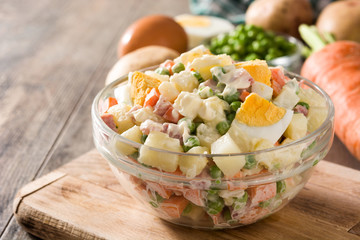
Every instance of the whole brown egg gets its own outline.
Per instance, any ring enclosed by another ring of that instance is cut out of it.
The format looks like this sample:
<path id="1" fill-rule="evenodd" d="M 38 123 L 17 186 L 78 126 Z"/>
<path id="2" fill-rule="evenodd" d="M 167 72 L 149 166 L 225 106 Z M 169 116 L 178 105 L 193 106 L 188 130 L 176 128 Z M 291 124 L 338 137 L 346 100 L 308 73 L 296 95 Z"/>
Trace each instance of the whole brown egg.
<path id="1" fill-rule="evenodd" d="M 181 26 L 172 18 L 167 16 L 161 15 L 151 15 L 138 20 L 128 27 L 122 36 L 119 42 L 118 47 L 118 54 L 119 58 L 124 55 L 139 48 L 146 46 L 153 45 L 158 45 L 167 47 L 175 50 L 181 53 L 187 50 L 188 41 L 187 36 L 182 26 Z"/>

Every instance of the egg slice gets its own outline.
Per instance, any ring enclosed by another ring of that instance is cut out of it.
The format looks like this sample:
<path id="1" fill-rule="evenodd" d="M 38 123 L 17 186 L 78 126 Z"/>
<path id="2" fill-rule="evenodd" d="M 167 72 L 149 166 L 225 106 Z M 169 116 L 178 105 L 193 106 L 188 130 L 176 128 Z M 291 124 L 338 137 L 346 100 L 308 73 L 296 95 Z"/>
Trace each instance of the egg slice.
<path id="1" fill-rule="evenodd" d="M 279 107 L 261 97 L 255 93 L 251 93 L 246 99 L 239 109 L 236 114 L 236 121 L 233 121 L 233 124 L 237 124 L 237 126 L 243 130 L 249 137 L 266 139 L 275 144 L 277 140 L 281 137 L 289 125 L 291 121 L 293 115 L 293 111 L 285 108 Z"/>
<path id="2" fill-rule="evenodd" d="M 234 29 L 234 25 L 229 21 L 221 18 L 210 16 L 198 16 L 187 14 L 183 14 L 175 17 L 175 21 L 179 23 L 185 30 L 188 36 L 189 44 L 189 49 L 199 45 L 203 43 L 203 41 L 219 34 L 232 31 Z"/>

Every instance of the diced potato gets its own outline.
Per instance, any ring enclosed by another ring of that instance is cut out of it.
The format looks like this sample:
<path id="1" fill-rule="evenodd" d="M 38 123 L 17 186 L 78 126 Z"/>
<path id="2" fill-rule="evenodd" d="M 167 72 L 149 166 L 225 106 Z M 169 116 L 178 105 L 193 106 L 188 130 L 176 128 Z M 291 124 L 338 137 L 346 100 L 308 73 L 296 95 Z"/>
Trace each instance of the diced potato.
<path id="1" fill-rule="evenodd" d="M 202 100 L 198 94 L 194 93 L 185 92 L 181 92 L 178 96 L 174 103 L 173 107 L 182 115 L 191 119 L 194 119 L 197 115 L 202 105 Z"/>
<path id="2" fill-rule="evenodd" d="M 170 75 L 163 75 L 159 74 L 154 71 L 145 71 L 145 74 L 157 79 L 161 81 L 162 82 L 168 82 L 170 77 L 168 76 Z"/>
<path id="3" fill-rule="evenodd" d="M 170 82 L 175 83 L 175 84 L 177 88 L 180 92 L 183 91 L 191 92 L 196 88 L 198 87 L 199 83 L 197 79 L 191 72 L 187 71 L 183 71 L 179 73 L 175 73 L 170 79 Z"/>
<path id="4" fill-rule="evenodd" d="M 164 122 L 163 118 L 162 118 L 158 115 L 154 113 L 152 109 L 149 107 L 143 107 L 145 108 L 141 108 L 133 112 L 132 115 L 133 115 L 136 122 L 136 124 L 140 125 L 143 122 L 148 119 L 152 120 L 156 122 L 160 122 L 160 123 Z"/>
<path id="5" fill-rule="evenodd" d="M 238 156 L 234 157 L 214 157 L 213 159 L 215 163 L 220 169 L 224 174 L 224 175 L 228 177 L 232 177 L 236 174 L 242 169 L 246 162 L 244 157 L 242 156 Z M 220 138 L 215 141 L 211 146 L 211 153 L 214 154 L 238 153 L 241 153 L 241 150 L 236 144 L 229 134 L 227 133 Z"/>
<path id="6" fill-rule="evenodd" d="M 128 139 L 138 143 L 141 143 L 141 139 L 142 133 L 140 129 L 140 127 L 135 125 L 131 128 L 123 132 L 121 135 L 122 136 Z M 128 144 L 120 141 L 116 141 L 115 147 L 118 152 L 124 155 L 130 155 L 136 152 L 137 151 L 136 148 L 132 147 Z"/>
<path id="7" fill-rule="evenodd" d="M 231 134 L 230 135 L 237 145 L 241 150 L 241 152 L 247 152 L 251 151 L 252 147 L 252 144 L 250 140 L 249 142 L 250 137 L 237 125 L 235 121 L 233 121 L 230 128 L 227 133 Z"/>
<path id="8" fill-rule="evenodd" d="M 130 106 L 123 103 L 118 103 L 120 104 L 114 105 L 108 109 L 108 113 L 112 114 L 114 117 L 114 121 L 118 130 L 119 133 L 121 133 L 135 125 L 134 124 L 131 118 L 131 117 L 126 114 L 130 109 L 131 108 Z"/>
<path id="9" fill-rule="evenodd" d="M 321 126 L 321 125 L 325 120 L 327 116 L 328 112 L 329 111 L 325 108 L 327 107 L 318 107 L 310 106 L 310 110 L 309 108 L 307 119 L 308 119 L 307 126 L 309 132 L 311 132 L 315 130 L 319 127 Z"/>
<path id="10" fill-rule="evenodd" d="M 123 103 L 128 105 L 132 105 L 132 100 L 130 94 L 130 84 L 123 84 L 114 89 L 114 95 L 118 103 Z"/>
<path id="11" fill-rule="evenodd" d="M 185 174 L 187 178 L 193 178 L 202 172 L 202 171 L 205 167 L 207 163 L 207 158 L 205 157 L 185 156 L 180 156 L 179 161 L 179 166 L 181 171 Z M 209 148 L 198 146 L 190 149 L 187 153 L 192 153 L 203 154 L 210 153 L 208 149 Z"/>
<path id="12" fill-rule="evenodd" d="M 177 63 L 181 62 L 182 63 L 186 66 L 192 62 L 195 58 L 198 58 L 206 54 L 211 54 L 210 50 L 205 47 L 206 46 L 200 45 L 196 47 L 187 52 L 181 54 L 178 58 L 174 59 L 174 62 Z"/>
<path id="13" fill-rule="evenodd" d="M 179 157 L 177 154 L 164 153 L 152 150 L 147 147 L 148 146 L 170 151 L 182 152 L 182 148 L 179 140 L 174 138 L 170 138 L 167 134 L 160 132 L 150 132 L 144 144 L 140 149 L 138 161 L 145 164 L 168 172 L 173 172 L 177 170 Z"/>
<path id="14" fill-rule="evenodd" d="M 307 132 L 307 123 L 308 121 L 306 117 L 302 114 L 293 114 L 292 120 L 291 121 L 288 127 L 284 133 L 284 136 L 291 139 L 296 140 L 301 138 L 305 136 Z"/>
<path id="15" fill-rule="evenodd" d="M 203 119 L 206 122 L 210 122 L 214 123 L 212 125 L 216 126 L 216 124 L 222 121 L 226 121 L 226 116 L 224 111 L 229 109 L 229 104 L 215 96 L 213 96 L 203 100 L 203 104 L 198 113 L 199 117 Z"/>
<path id="16" fill-rule="evenodd" d="M 326 107 L 326 101 L 322 96 L 312 89 L 309 88 L 307 89 L 300 88 L 299 94 L 298 95 L 300 99 L 301 102 L 304 102 L 310 105 L 310 107 Z"/>
<path id="17" fill-rule="evenodd" d="M 251 151 L 257 151 L 266 149 L 274 147 L 274 143 L 273 145 L 269 140 L 261 138 L 257 139 L 252 139 L 251 144 L 252 142 Z"/>
<path id="18" fill-rule="evenodd" d="M 300 99 L 297 95 L 294 89 L 291 88 L 287 86 L 284 86 L 281 91 L 279 95 L 274 99 L 273 103 L 278 106 L 281 107 L 285 108 L 290 109 L 294 108 L 297 103 L 298 103 Z"/>
<path id="19" fill-rule="evenodd" d="M 202 57 L 198 58 L 197 58 L 189 65 L 189 69 L 193 69 L 198 72 L 199 72 L 202 77 L 206 80 L 211 79 L 212 77 L 212 73 L 211 75 L 210 69 L 216 66 L 222 66 L 231 65 L 232 61 L 231 57 L 225 54 L 221 54 L 223 55 L 203 55 Z"/>
<path id="20" fill-rule="evenodd" d="M 204 215 L 205 213 L 204 208 L 191 203 L 189 203 L 191 208 L 189 212 L 183 212 L 182 215 L 183 216 L 190 218 L 195 221 L 197 221 L 201 219 Z"/>
<path id="21" fill-rule="evenodd" d="M 201 146 L 204 146 L 210 149 L 211 149 L 211 144 L 219 138 L 221 137 L 221 136 L 215 128 L 210 126 L 206 124 L 200 124 L 197 129 L 196 132 L 196 134 L 200 141 Z"/>
<path id="22" fill-rule="evenodd" d="M 169 82 L 163 82 L 159 85 L 158 89 L 161 95 L 165 97 L 165 99 L 173 103 L 175 99 L 176 99 L 180 92 L 177 88 L 176 89 L 175 83 Z"/>

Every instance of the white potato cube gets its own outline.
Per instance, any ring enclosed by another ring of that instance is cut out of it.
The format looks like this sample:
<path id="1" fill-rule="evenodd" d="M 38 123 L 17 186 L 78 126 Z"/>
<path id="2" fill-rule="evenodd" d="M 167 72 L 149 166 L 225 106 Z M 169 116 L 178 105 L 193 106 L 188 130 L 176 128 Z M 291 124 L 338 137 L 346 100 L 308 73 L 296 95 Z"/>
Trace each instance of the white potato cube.
<path id="1" fill-rule="evenodd" d="M 291 88 L 287 86 L 284 86 L 281 91 L 279 95 L 274 99 L 273 103 L 278 106 L 281 107 L 288 109 L 290 109 L 294 108 L 297 103 L 298 103 L 300 99 L 297 95 L 295 91 Z"/>
<path id="2" fill-rule="evenodd" d="M 213 96 L 204 100 L 202 105 L 198 113 L 199 117 L 203 119 L 206 122 L 212 122 L 216 127 L 216 124 L 222 121 L 226 121 L 226 116 L 224 111 L 229 109 L 229 104 L 215 96 Z"/>
<path id="3" fill-rule="evenodd" d="M 126 114 L 131 108 L 130 106 L 123 103 L 118 103 L 120 104 L 114 105 L 108 109 L 108 113 L 112 114 L 114 118 L 114 121 L 117 127 L 119 133 L 121 133 L 135 125 L 132 120 L 131 117 L 127 114 Z"/>
<path id="4" fill-rule="evenodd" d="M 252 84 L 251 88 L 251 92 L 256 93 L 260 96 L 264 98 L 269 101 L 272 99 L 273 91 L 273 89 L 267 85 L 263 83 L 256 81 Z"/>
<path id="5" fill-rule="evenodd" d="M 145 108 L 141 108 L 133 112 L 132 114 L 137 124 L 139 125 L 143 122 L 149 119 L 153 121 L 161 123 L 165 121 L 158 115 L 154 113 L 151 107 L 143 107 Z"/>
<path id="6" fill-rule="evenodd" d="M 129 129 L 123 132 L 121 135 L 122 136 L 128 139 L 138 143 L 141 143 L 141 139 L 142 133 L 140 129 L 140 127 L 135 125 Z M 133 147 L 126 143 L 120 141 L 116 141 L 115 147 L 118 152 L 124 155 L 130 155 L 136 152 L 136 148 Z"/>
<path id="7" fill-rule="evenodd" d="M 184 64 L 186 66 L 192 62 L 195 58 L 198 58 L 206 54 L 211 54 L 210 50 L 208 49 L 203 45 L 200 45 L 186 52 L 181 54 L 180 56 L 175 59 L 174 60 L 175 63 L 179 63 L 180 62 Z"/>
<path id="8" fill-rule="evenodd" d="M 305 136 L 307 132 L 307 118 L 302 114 L 293 114 L 292 120 L 291 121 L 288 127 L 284 133 L 284 136 L 291 139 L 296 140 L 301 138 Z"/>
<path id="9" fill-rule="evenodd" d="M 173 103 L 175 99 L 176 99 L 180 92 L 176 87 L 175 83 L 169 82 L 163 82 L 159 85 L 158 89 L 161 95 L 165 97 L 165 99 Z"/>
<path id="10" fill-rule="evenodd" d="M 300 88 L 300 90 L 298 96 L 300 97 L 300 101 L 307 103 L 311 107 L 326 107 L 326 102 L 324 98 L 314 90 L 309 88 L 307 89 Z"/>
<path id="11" fill-rule="evenodd" d="M 198 175 L 200 174 L 207 164 L 207 158 L 205 157 L 185 156 L 184 154 L 184 156 L 180 156 L 179 161 L 179 167 L 181 171 L 185 174 L 187 178 L 193 178 Z M 198 146 L 190 149 L 187 153 L 205 154 L 210 153 L 208 149 L 209 148 Z"/>
<path id="12" fill-rule="evenodd" d="M 147 165 L 169 172 L 173 172 L 177 170 L 179 156 L 176 154 L 164 153 L 156 151 L 150 150 L 147 146 L 161 149 L 165 150 L 178 152 L 182 152 L 182 148 L 179 140 L 174 138 L 170 138 L 167 134 L 160 132 L 150 132 L 144 144 L 140 149 L 138 161 Z"/>
<path id="13" fill-rule="evenodd" d="M 175 84 L 177 88 L 180 92 L 183 91 L 191 92 L 196 88 L 198 87 L 199 83 L 197 79 L 191 72 L 187 71 L 183 71 L 179 73 L 176 73 L 170 77 L 170 82 L 175 83 Z"/>
<path id="14" fill-rule="evenodd" d="M 123 84 L 114 89 L 114 95 L 118 103 L 123 103 L 128 105 L 132 105 L 132 100 L 130 94 L 130 84 L 126 83 L 128 84 Z"/>
<path id="15" fill-rule="evenodd" d="M 230 135 L 237 145 L 241 150 L 241 152 L 247 152 L 251 151 L 252 148 L 251 137 L 250 137 L 236 124 L 235 120 L 234 120 L 230 127 L 230 128 L 227 133 L 231 134 Z"/>
<path id="16" fill-rule="evenodd" d="M 190 64 L 188 68 L 191 69 L 195 69 L 195 71 L 199 72 L 202 77 L 206 80 L 207 80 L 213 77 L 212 76 L 210 69 L 216 66 L 222 66 L 232 65 L 232 61 L 231 57 L 225 54 L 221 54 L 223 55 L 203 55 L 202 57 L 194 59 L 194 61 Z"/>
<path id="17" fill-rule="evenodd" d="M 202 105 L 202 100 L 198 94 L 194 93 L 185 92 L 181 92 L 178 96 L 174 103 L 173 107 L 177 110 L 178 110 L 180 114 L 191 119 L 194 119 L 197 115 L 199 110 Z"/>
<path id="18" fill-rule="evenodd" d="M 196 132 L 196 134 L 199 139 L 201 145 L 211 149 L 211 144 L 219 138 L 221 137 L 221 136 L 215 128 L 210 126 L 206 124 L 200 124 L 197 129 Z"/>
<path id="19" fill-rule="evenodd" d="M 321 126 L 321 125 L 325 120 L 327 116 L 328 112 L 327 108 L 325 107 L 318 107 L 310 106 L 308 113 L 307 120 L 308 118 L 307 127 L 309 132 L 311 132 L 315 130 Z"/>
<path id="20" fill-rule="evenodd" d="M 224 174 L 224 175 L 228 177 L 232 177 L 236 174 L 242 169 L 246 162 L 244 157 L 242 156 L 235 156 L 233 157 L 214 157 L 213 159 L 216 164 Z M 215 141 L 211 146 L 211 153 L 214 154 L 239 153 L 241 153 L 241 150 L 236 144 L 229 134 L 227 133 Z"/>

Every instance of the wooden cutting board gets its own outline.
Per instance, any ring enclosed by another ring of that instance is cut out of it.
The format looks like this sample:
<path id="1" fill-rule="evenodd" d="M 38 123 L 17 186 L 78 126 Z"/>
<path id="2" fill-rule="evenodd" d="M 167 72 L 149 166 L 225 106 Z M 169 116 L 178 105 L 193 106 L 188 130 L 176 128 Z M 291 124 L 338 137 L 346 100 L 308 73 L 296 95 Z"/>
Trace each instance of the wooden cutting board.
<path id="1" fill-rule="evenodd" d="M 53 172 L 23 187 L 19 192 L 14 202 L 14 213 L 19 224 L 28 232 L 43 239 L 164 239 L 168 240 L 177 239 L 300 239 L 360 239 L 360 171 L 358 171 L 325 161 L 320 162 L 307 185 L 292 202 L 279 212 L 257 223 L 244 227 L 228 230 L 206 231 L 198 230 L 177 226 L 166 222 L 154 216 L 145 208 L 136 203 L 132 198 L 125 193 L 113 175 L 107 163 L 94 149 Z"/>

